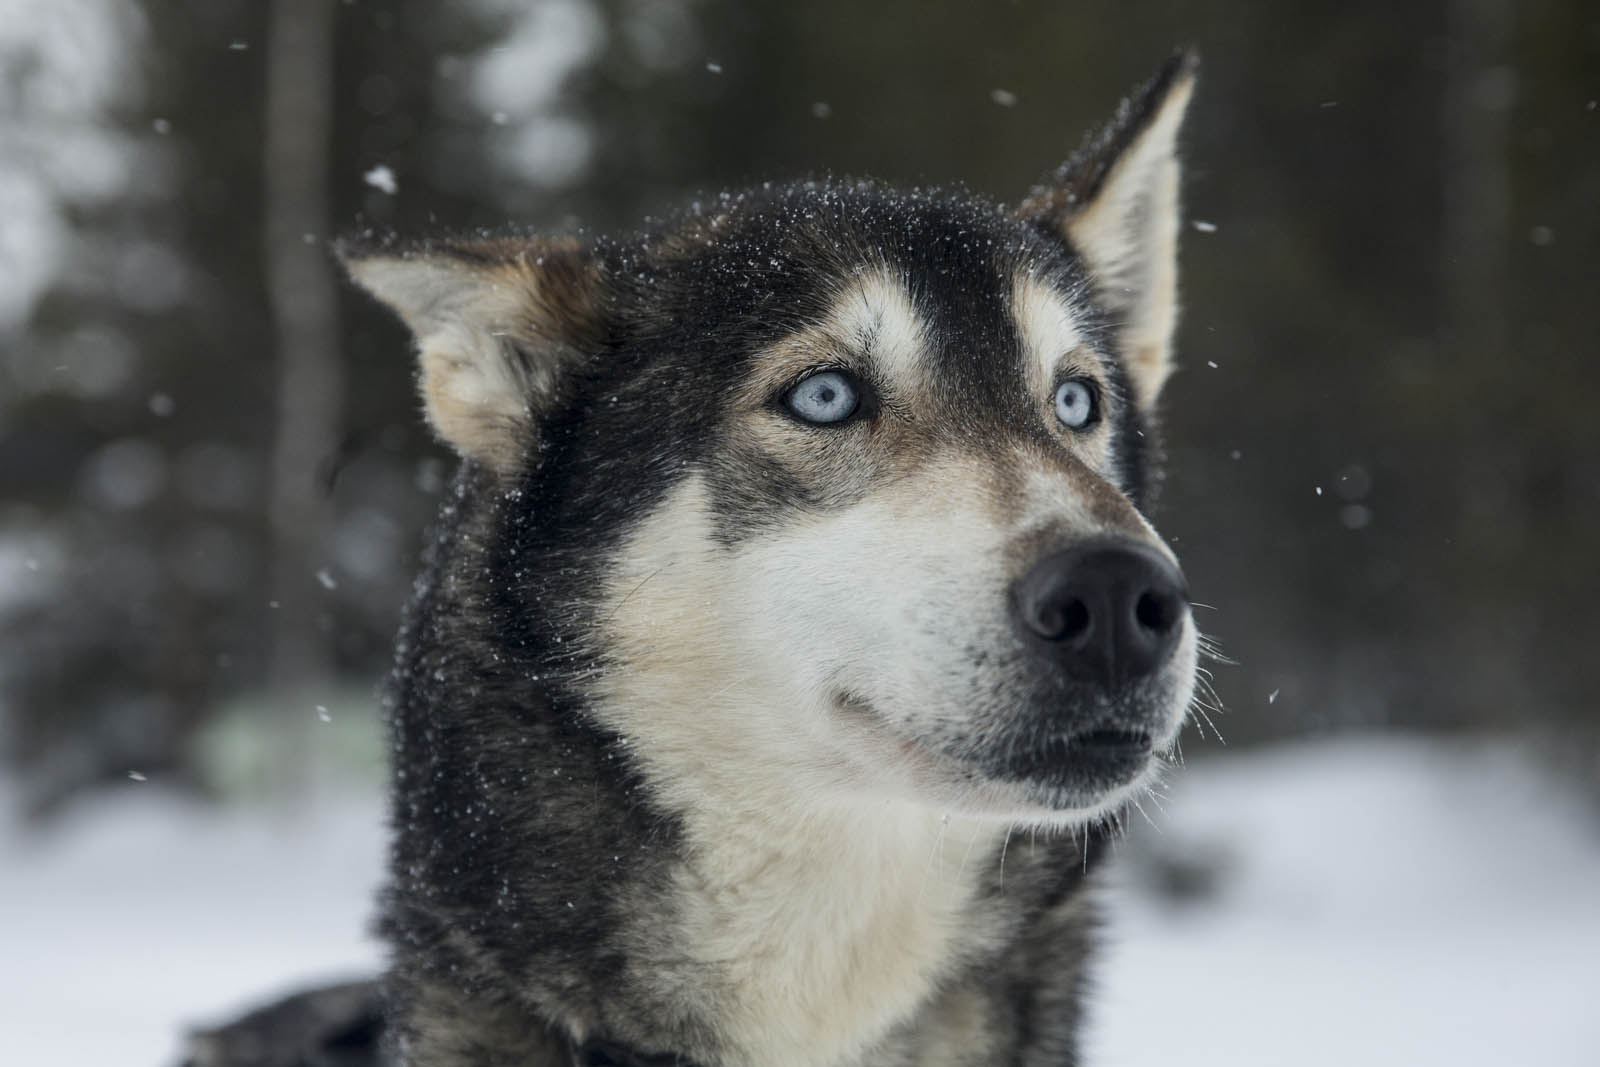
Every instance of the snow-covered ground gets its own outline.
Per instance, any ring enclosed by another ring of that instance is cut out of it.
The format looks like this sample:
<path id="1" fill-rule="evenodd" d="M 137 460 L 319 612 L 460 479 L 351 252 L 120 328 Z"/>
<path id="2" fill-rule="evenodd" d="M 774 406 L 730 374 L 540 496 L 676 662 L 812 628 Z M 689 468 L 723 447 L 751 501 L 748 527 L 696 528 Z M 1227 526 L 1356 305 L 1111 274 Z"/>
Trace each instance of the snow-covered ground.
<path id="1" fill-rule="evenodd" d="M 1175 781 L 1159 833 L 1143 826 L 1121 846 L 1087 1060 L 1100 1067 L 1247 1065 L 1585 1065 L 1600 1063 L 1600 837 L 1594 814 L 1534 764 L 1505 748 L 1367 739 L 1294 746 L 1196 761 Z M 5 1062 L 78 1067 L 169 1064 L 184 1025 L 218 1019 L 278 989 L 373 970 L 382 952 L 362 931 L 382 856 L 381 809 L 375 796 L 324 796 L 286 813 L 252 809 L 199 810 L 146 782 L 82 804 L 42 836 L 0 829 L 0 1044 Z M 1157 891 L 1158 871 L 1211 882 L 1211 890 L 1180 904 Z"/>
<path id="2" fill-rule="evenodd" d="M 377 795 L 324 797 L 291 812 L 202 809 L 149 783 L 129 782 L 126 787 L 82 804 L 44 835 L 23 836 L 8 826 L 0 844 L 0 1062 L 50 1067 L 155 1067 L 175 1063 L 181 1032 L 190 1025 L 221 1020 L 237 1009 L 303 980 L 361 975 L 378 969 L 382 951 L 366 934 L 372 891 L 383 861 L 382 807 Z"/>
<path id="3" fill-rule="evenodd" d="M 1117 873 L 1137 886 L 1142 856 L 1225 856 L 1214 897 L 1177 910 L 1148 890 L 1111 891 L 1114 919 L 1101 961 L 1102 992 L 1088 1062 L 1099 1067 L 1252 1067 L 1483 1065 L 1600 1066 L 1600 821 L 1595 810 L 1538 764 L 1506 747 L 1442 747 L 1418 741 L 1364 739 L 1287 747 L 1192 764 L 1176 781 L 1157 832 L 1139 825 Z"/>

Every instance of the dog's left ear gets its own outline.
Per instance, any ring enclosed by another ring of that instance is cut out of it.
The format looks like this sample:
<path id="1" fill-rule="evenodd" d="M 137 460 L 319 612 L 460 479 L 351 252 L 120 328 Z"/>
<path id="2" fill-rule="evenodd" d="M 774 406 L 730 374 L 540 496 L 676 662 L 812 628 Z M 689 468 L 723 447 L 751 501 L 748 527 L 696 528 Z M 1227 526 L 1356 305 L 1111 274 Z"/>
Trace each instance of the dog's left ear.
<path id="1" fill-rule="evenodd" d="M 1172 56 L 1153 79 L 1123 102 L 1113 119 L 1048 179 L 1032 190 L 1017 212 L 1064 235 L 1089 268 L 1101 306 L 1111 315 L 1137 404 L 1147 409 L 1153 406 L 1172 368 L 1172 338 L 1177 318 L 1176 257 L 1179 226 L 1177 137 L 1195 82 L 1197 55 L 1187 51 Z"/>

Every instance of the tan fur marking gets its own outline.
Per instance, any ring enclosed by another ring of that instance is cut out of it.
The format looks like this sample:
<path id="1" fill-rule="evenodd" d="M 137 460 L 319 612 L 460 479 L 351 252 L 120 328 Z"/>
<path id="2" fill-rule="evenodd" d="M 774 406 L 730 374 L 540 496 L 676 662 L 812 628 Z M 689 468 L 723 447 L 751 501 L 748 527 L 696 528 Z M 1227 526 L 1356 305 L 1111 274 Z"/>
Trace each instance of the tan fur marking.
<path id="1" fill-rule="evenodd" d="M 356 281 L 396 311 L 418 340 L 421 394 L 429 421 L 439 436 L 465 455 L 504 473 L 520 462 L 531 421 L 553 403 L 562 365 L 580 359 L 602 329 L 596 269 L 576 241 L 561 239 L 530 242 L 488 241 L 419 254 L 352 256 L 346 263 Z"/>
<path id="2" fill-rule="evenodd" d="M 1136 403 L 1147 409 L 1153 406 L 1172 368 L 1172 340 L 1178 317 L 1176 253 L 1180 218 L 1178 200 L 1180 166 L 1176 152 L 1176 138 L 1195 85 L 1192 76 L 1176 82 L 1160 105 L 1160 109 L 1141 136 L 1123 153 L 1106 178 L 1097 196 L 1064 223 L 1068 236 L 1083 253 L 1121 319 L 1122 346 Z"/>
<path id="3" fill-rule="evenodd" d="M 1058 523 L 1066 521 L 1066 531 L 1075 537 L 1123 536 L 1158 544 L 1160 540 L 1148 522 L 1126 497 L 1085 461 L 1071 452 L 1023 447 L 1015 453 L 1016 461 L 1026 480 L 1025 495 L 1029 502 L 1024 525 L 1030 525 L 1033 517 L 1048 518 Z"/>
<path id="4" fill-rule="evenodd" d="M 1176 250 L 1180 224 L 1178 197 L 1180 166 L 1176 150 L 1177 135 L 1195 86 L 1192 61 L 1174 60 L 1180 65 L 1158 100 L 1142 102 L 1153 108 L 1129 143 L 1123 143 L 1123 130 L 1092 144 L 1050 181 L 1034 189 L 1018 208 L 1019 216 L 1052 220 L 1083 255 L 1101 295 L 1114 317 L 1135 403 L 1147 411 L 1153 407 L 1172 368 L 1172 341 L 1178 315 Z M 1128 101 L 1118 122 L 1128 122 L 1133 101 Z"/>

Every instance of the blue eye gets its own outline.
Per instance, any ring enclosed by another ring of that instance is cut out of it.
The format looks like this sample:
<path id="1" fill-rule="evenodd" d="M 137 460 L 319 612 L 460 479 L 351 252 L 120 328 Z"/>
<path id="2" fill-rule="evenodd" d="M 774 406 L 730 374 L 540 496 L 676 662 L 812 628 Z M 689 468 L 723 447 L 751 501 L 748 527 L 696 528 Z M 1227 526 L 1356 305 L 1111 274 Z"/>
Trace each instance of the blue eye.
<path id="1" fill-rule="evenodd" d="M 1097 395 L 1091 385 L 1081 380 L 1073 379 L 1062 383 L 1055 393 L 1055 413 L 1063 425 L 1075 430 L 1085 429 L 1098 419 Z"/>
<path id="2" fill-rule="evenodd" d="M 804 421 L 816 424 L 829 424 L 841 422 L 855 413 L 859 406 L 859 392 L 853 381 L 844 372 L 828 370 L 814 373 L 793 387 L 784 397 L 784 403 L 792 413 Z"/>

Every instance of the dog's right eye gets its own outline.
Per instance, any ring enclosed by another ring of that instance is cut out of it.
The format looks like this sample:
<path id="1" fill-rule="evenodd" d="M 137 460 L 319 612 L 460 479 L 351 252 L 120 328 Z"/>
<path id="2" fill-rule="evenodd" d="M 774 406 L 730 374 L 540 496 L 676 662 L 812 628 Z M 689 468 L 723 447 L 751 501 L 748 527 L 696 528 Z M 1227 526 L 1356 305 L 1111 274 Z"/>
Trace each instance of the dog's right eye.
<path id="1" fill-rule="evenodd" d="M 791 388 L 783 397 L 784 405 L 798 418 L 813 424 L 832 424 L 842 422 L 855 413 L 860 405 L 860 392 L 853 380 L 843 372 L 835 370 L 824 370 L 812 374 Z"/>

